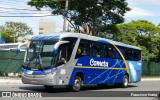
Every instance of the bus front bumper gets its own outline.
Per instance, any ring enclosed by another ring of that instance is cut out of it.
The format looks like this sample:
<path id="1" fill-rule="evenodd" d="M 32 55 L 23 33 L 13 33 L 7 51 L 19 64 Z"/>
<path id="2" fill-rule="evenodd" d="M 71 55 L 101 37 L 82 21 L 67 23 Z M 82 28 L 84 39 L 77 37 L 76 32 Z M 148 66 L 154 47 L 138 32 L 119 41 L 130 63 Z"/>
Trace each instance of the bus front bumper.
<path id="1" fill-rule="evenodd" d="M 47 85 L 51 86 L 56 85 L 56 79 L 55 74 L 41 75 L 34 75 L 22 73 L 21 80 L 22 78 L 22 83 L 27 84 L 43 85 Z"/>

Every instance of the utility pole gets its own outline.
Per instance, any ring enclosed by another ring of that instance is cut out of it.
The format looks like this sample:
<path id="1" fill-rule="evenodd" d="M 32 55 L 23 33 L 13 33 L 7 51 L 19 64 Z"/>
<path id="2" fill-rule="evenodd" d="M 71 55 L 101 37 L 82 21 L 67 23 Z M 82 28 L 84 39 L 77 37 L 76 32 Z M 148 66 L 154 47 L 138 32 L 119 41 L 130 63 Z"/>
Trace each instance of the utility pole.
<path id="1" fill-rule="evenodd" d="M 66 0 L 65 4 L 64 17 L 63 28 L 63 32 L 67 31 L 66 30 L 67 19 L 66 16 L 67 18 L 68 5 L 69 0 Z"/>

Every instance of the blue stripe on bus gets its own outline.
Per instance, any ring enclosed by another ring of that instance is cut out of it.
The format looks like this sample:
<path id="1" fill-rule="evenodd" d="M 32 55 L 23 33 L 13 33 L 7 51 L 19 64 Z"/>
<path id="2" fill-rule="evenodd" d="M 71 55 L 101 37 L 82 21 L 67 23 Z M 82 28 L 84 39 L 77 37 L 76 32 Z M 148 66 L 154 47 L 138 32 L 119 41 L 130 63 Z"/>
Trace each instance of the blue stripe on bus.
<path id="1" fill-rule="evenodd" d="M 119 82 L 123 81 L 121 80 L 119 79 L 122 79 L 123 78 L 118 79 L 118 81 L 116 78 L 116 80 L 114 79 L 111 81 L 112 80 L 108 81 L 103 81 L 106 79 L 107 75 L 108 77 L 112 77 L 112 76 L 118 74 L 116 73 L 120 71 L 116 69 L 117 70 L 111 69 L 107 69 L 108 68 L 119 68 L 124 69 L 125 67 L 123 60 L 104 58 L 91 57 L 87 56 L 85 57 L 84 57 L 81 58 L 77 61 L 76 66 L 80 66 L 78 65 L 84 66 L 88 66 L 95 67 L 90 65 L 91 63 L 91 59 L 92 59 L 96 62 L 98 63 L 96 64 L 103 65 L 100 63 L 107 62 L 108 62 L 108 65 L 106 69 L 104 69 L 103 68 L 105 67 L 101 66 L 97 66 L 100 68 L 102 68 L 102 69 L 90 68 L 74 68 L 73 72 L 72 73 L 71 78 L 69 83 L 70 85 L 73 84 L 74 78 L 74 76 L 77 74 L 75 73 L 82 72 L 84 75 L 84 84 L 100 84 L 102 81 L 109 83 L 107 82 L 112 83 L 112 81 Z M 108 75 L 108 72 L 109 70 L 110 72 L 109 76 Z M 126 72 L 126 70 L 123 70 L 123 72 Z M 120 76 L 123 77 L 124 73 L 123 75 Z M 95 74 L 96 72 L 96 76 Z M 92 78 L 89 78 L 90 77 Z"/>
<path id="2" fill-rule="evenodd" d="M 112 68 L 113 65 L 114 67 L 115 68 L 126 68 L 124 64 L 123 65 L 121 64 L 124 63 L 123 60 L 114 59 L 106 58 L 102 58 L 87 56 L 84 57 L 81 57 L 77 62 L 75 66 L 92 66 L 92 67 L 100 65 L 99 66 L 99 67 L 106 68 Z M 119 66 L 117 63 L 117 61 L 121 61 L 119 62 L 122 66 Z M 104 66 L 104 65 L 108 65 L 109 66 Z"/>
<path id="3" fill-rule="evenodd" d="M 115 70 L 111 69 L 107 70 L 102 69 L 86 68 L 74 68 L 73 72 L 70 78 L 71 78 L 69 84 L 69 85 L 73 85 L 75 75 L 77 74 L 75 73 L 82 72 L 84 74 L 84 78 L 83 83 L 86 84 L 103 84 L 114 83 L 112 82 L 116 83 L 120 83 L 123 82 L 123 77 L 125 72 L 126 74 L 126 70 Z M 110 74 L 108 77 L 108 73 L 110 72 Z"/>
<path id="4" fill-rule="evenodd" d="M 38 75 L 43 75 L 47 73 L 49 73 L 55 70 L 57 70 L 57 68 L 53 68 L 45 70 L 28 70 L 24 68 L 22 68 L 22 72 L 27 73 L 25 74 Z"/>
<path id="5" fill-rule="evenodd" d="M 106 44 L 110 44 L 110 43 L 104 40 L 98 40 L 98 42 L 105 43 Z"/>
<path id="6" fill-rule="evenodd" d="M 111 74 L 112 70 L 111 71 L 109 70 L 107 70 L 105 71 L 99 75 L 87 84 L 90 84 L 91 83 L 99 77 L 108 72 L 109 71 L 110 71 Z M 109 68 L 115 68 L 116 65 L 122 61 L 118 61 L 118 59 L 115 64 L 111 67 Z"/>
<path id="7" fill-rule="evenodd" d="M 127 46 L 132 47 L 134 46 L 130 46 L 126 44 L 120 43 L 121 42 L 110 41 L 106 41 L 109 43 L 114 46 L 114 48 L 118 51 L 116 52 L 120 54 L 122 59 L 123 59 L 127 72 L 129 75 L 129 83 L 131 81 L 130 78 L 130 72 L 128 66 L 128 65 L 124 56 L 121 51 L 116 45 L 118 45 L 127 47 L 129 47 Z M 103 40 L 99 40 L 97 41 L 101 41 Z M 105 41 L 105 40 L 104 39 L 104 41 Z M 136 48 L 137 48 L 137 47 L 136 46 Z"/>
<path id="8" fill-rule="evenodd" d="M 79 58 L 76 64 L 77 67 L 74 68 L 70 78 L 69 85 L 73 85 L 75 75 L 80 72 L 84 74 L 84 84 L 99 84 L 116 83 L 120 83 L 124 80 L 123 79 L 124 76 L 127 72 L 128 71 L 123 69 L 126 68 L 126 67 L 123 60 L 104 58 L 97 58 L 86 56 L 87 57 L 83 57 Z M 128 73 L 130 77 L 130 82 L 136 82 L 140 81 L 141 71 L 141 62 L 137 61 L 127 61 L 127 62 L 129 66 L 129 72 L 131 73 Z M 95 61 L 99 61 L 99 64 L 101 61 L 105 61 L 108 62 L 108 68 L 104 68 L 101 66 L 90 66 L 90 59 L 94 59 Z"/>
<path id="9" fill-rule="evenodd" d="M 31 40 L 46 40 L 57 39 L 61 36 L 56 35 L 58 36 L 33 36 Z"/>
<path id="10" fill-rule="evenodd" d="M 106 79 L 100 83 L 105 83 L 108 80 L 108 77 L 106 77 Z M 122 71 L 122 70 L 118 70 L 117 74 L 114 75 L 118 75 L 120 71 Z M 111 70 L 110 73 L 108 73 L 108 76 L 110 76 L 111 72 L 114 70 Z M 116 78 L 114 78 L 114 80 L 113 80 L 113 84 Z M 119 65 L 122 66 L 122 65 L 120 65 L 120 63 L 118 63 Z M 112 75 L 111 77 L 113 77 Z M 121 63 L 124 64 L 124 63 Z M 122 73 L 125 74 L 125 73 Z M 124 72 L 124 71 L 123 71 Z"/>
<path id="11" fill-rule="evenodd" d="M 108 41 L 104 40 L 96 40 L 99 42 L 107 44 L 111 44 L 115 45 L 120 46 L 131 48 L 141 50 L 139 47 L 134 46 L 122 43 L 123 42 L 120 42 L 109 40 Z"/>

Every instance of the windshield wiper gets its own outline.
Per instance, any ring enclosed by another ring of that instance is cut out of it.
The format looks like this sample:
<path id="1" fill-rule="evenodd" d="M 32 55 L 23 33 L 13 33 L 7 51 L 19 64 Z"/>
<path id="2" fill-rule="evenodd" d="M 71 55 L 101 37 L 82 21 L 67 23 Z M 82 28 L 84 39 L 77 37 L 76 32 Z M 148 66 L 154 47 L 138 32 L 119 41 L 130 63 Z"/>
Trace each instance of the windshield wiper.
<path id="1" fill-rule="evenodd" d="M 42 61 L 40 55 L 40 53 L 38 53 L 38 58 L 40 62 L 39 61 L 39 66 L 43 72 L 43 70 L 44 70 L 42 66 L 40 65 L 42 65 Z M 36 62 L 37 64 L 37 60 L 36 58 Z"/>
<path id="2" fill-rule="evenodd" d="M 42 63 L 40 55 L 40 53 L 37 53 L 34 55 L 33 56 L 29 62 L 28 62 L 27 66 L 25 65 L 27 67 L 29 67 L 31 63 L 32 61 L 33 63 L 35 68 L 36 66 L 40 67 L 41 70 L 44 70 L 42 66 L 41 67 Z M 31 67 L 33 67 L 32 64 Z M 35 60 L 35 61 L 34 62 L 34 60 Z"/>
<path id="3" fill-rule="evenodd" d="M 36 59 L 35 55 L 37 54 L 33 54 L 33 55 L 31 59 L 31 61 L 30 59 L 26 67 L 28 67 L 30 64 L 34 59 L 35 57 Z M 33 60 L 32 61 L 32 59 L 33 59 Z"/>

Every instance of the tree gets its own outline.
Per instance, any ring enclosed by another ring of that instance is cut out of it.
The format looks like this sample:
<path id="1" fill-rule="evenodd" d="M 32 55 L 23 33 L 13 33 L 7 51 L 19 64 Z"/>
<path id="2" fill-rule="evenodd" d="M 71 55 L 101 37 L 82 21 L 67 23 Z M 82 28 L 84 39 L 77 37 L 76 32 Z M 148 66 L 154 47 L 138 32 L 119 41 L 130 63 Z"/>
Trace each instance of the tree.
<path id="1" fill-rule="evenodd" d="M 108 38 L 116 40 L 118 28 L 117 28 L 116 24 L 111 24 L 109 25 L 102 25 L 104 26 L 101 25 L 97 27 L 97 36 L 100 37 L 104 38 Z M 111 37 L 106 37 L 109 36 Z"/>
<path id="2" fill-rule="evenodd" d="M 0 26 L 0 32 L 3 32 L 4 30 L 4 26 Z"/>
<path id="3" fill-rule="evenodd" d="M 26 23 L 16 22 L 6 22 L 4 28 L 5 26 L 5 30 L 11 30 L 15 32 L 15 35 L 14 33 L 15 36 L 14 35 L 15 40 L 14 42 L 16 42 L 16 39 L 20 36 L 24 36 L 29 34 L 32 35 L 33 34 L 32 29 L 25 24 Z"/>
<path id="4" fill-rule="evenodd" d="M 4 27 L 2 26 L 0 26 L 0 40 L 2 36 L 2 32 L 4 31 Z"/>
<path id="5" fill-rule="evenodd" d="M 117 37 L 116 40 L 119 41 L 123 42 L 127 44 L 138 46 L 142 49 L 142 54 L 143 60 L 148 61 L 158 61 L 158 59 L 160 59 L 160 28 L 157 26 L 153 24 L 152 23 L 145 20 L 136 20 L 138 21 L 133 21 L 129 23 L 125 24 L 121 24 L 117 25 L 117 29 L 118 29 L 117 33 Z"/>
<path id="6" fill-rule="evenodd" d="M 14 35 L 16 32 L 12 30 L 4 30 L 2 34 L 2 38 L 4 38 L 6 43 L 13 43 L 14 41 Z"/>
<path id="7" fill-rule="evenodd" d="M 57 15 L 62 15 L 67 18 L 69 22 L 73 22 L 72 21 L 75 23 L 72 23 L 73 27 L 78 31 L 79 30 L 79 26 L 84 27 L 87 25 L 91 26 L 92 29 L 94 34 L 93 34 L 94 36 L 97 29 L 97 24 L 101 26 L 109 24 L 115 24 L 124 22 L 124 17 L 123 19 L 124 14 L 128 11 L 130 11 L 130 7 L 129 9 L 128 4 L 126 1 L 127 0 L 69 0 L 68 12 L 64 11 L 65 4 L 65 0 L 32 0 L 28 2 L 28 5 L 34 6 L 39 10 L 44 7 L 48 7 L 52 9 L 52 14 Z"/>

